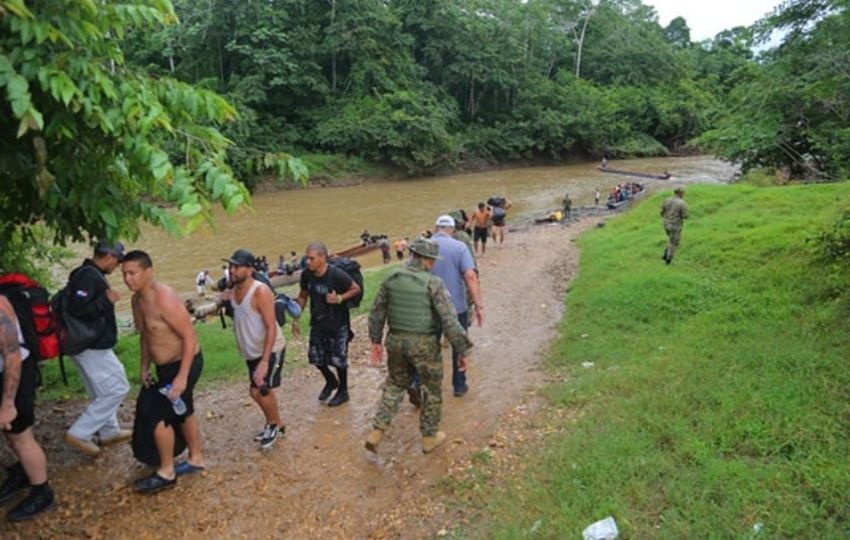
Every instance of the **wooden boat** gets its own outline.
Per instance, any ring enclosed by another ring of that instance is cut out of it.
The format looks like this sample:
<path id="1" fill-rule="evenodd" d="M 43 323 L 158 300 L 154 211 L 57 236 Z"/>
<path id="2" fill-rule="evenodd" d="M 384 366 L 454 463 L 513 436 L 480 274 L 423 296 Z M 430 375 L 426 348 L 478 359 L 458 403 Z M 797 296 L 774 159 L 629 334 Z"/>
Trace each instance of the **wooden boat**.
<path id="1" fill-rule="evenodd" d="M 626 205 L 630 202 L 634 200 L 643 196 L 647 191 L 646 187 L 642 186 L 641 190 L 631 194 L 629 198 L 624 200 L 614 202 L 609 199 L 607 203 L 607 208 L 614 210 L 622 207 Z"/>
<path id="2" fill-rule="evenodd" d="M 352 246 L 339 251 L 333 252 L 330 256 L 343 257 L 357 257 L 373 251 L 379 249 L 379 244 L 376 242 L 371 244 L 363 245 L 362 243 L 355 246 Z"/>
<path id="3" fill-rule="evenodd" d="M 302 270 L 300 269 L 290 274 L 278 274 L 269 278 L 273 288 L 289 286 L 294 284 L 299 283 Z"/>
<path id="4" fill-rule="evenodd" d="M 637 172 L 615 169 L 607 167 L 598 167 L 599 172 L 608 173 L 645 178 L 662 180 L 666 180 L 672 177 L 671 173 L 666 172 L 662 174 L 658 174 L 641 172 Z"/>

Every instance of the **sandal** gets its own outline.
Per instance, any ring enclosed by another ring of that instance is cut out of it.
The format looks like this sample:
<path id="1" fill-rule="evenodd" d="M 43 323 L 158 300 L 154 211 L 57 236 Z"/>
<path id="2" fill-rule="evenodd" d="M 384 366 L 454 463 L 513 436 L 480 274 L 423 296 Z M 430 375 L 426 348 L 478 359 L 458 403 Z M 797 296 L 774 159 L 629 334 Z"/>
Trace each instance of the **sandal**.
<path id="1" fill-rule="evenodd" d="M 176 476 L 170 480 L 162 477 L 156 471 L 149 476 L 135 481 L 135 487 L 138 492 L 148 494 L 152 494 L 162 490 L 171 488 L 175 486 L 177 482 Z"/>
<path id="2" fill-rule="evenodd" d="M 204 466 L 198 466 L 191 463 L 187 461 L 181 461 L 176 464 L 174 469 L 177 476 L 196 473 L 204 471 L 207 468 Z"/>

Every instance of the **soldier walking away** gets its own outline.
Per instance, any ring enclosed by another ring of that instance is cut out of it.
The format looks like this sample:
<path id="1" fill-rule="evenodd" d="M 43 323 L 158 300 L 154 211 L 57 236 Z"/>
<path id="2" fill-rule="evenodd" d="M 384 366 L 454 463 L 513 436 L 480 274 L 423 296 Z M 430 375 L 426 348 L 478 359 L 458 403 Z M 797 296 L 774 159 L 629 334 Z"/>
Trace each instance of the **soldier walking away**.
<path id="1" fill-rule="evenodd" d="M 472 346 L 463 327 L 458 322 L 448 291 L 441 279 L 430 273 L 439 255 L 439 245 L 432 240 L 418 239 L 409 248 L 413 258 L 408 266 L 393 273 L 384 280 L 377 293 L 369 318 L 369 334 L 372 345 L 370 364 L 379 367 L 383 354 L 383 334 L 385 323 L 389 326 L 386 342 L 388 375 L 383 388 L 381 400 L 365 445 L 368 450 L 376 452 L 385 431 L 396 414 L 405 392 L 410 386 L 415 372 L 421 375 L 422 401 L 420 413 L 420 427 L 423 453 L 431 452 L 447 439 L 445 433 L 439 430 L 442 403 L 441 384 L 443 367 L 437 334 L 441 328 L 459 354 L 457 365 L 462 372 L 467 368 L 467 352 Z"/>
<path id="2" fill-rule="evenodd" d="M 203 369 L 203 357 L 191 319 L 180 297 L 174 289 L 155 280 L 152 260 L 144 251 L 132 251 L 127 253 L 122 264 L 124 282 L 134 294 L 131 301 L 135 325 L 140 335 L 140 380 L 143 386 L 138 399 L 133 439 L 134 454 L 138 441 L 152 437 L 157 457 L 157 468 L 152 474 L 135 481 L 136 491 L 148 494 L 176 486 L 177 476 L 202 471 L 205 467 L 200 429 L 194 410 L 193 391 Z M 179 448 L 176 430 L 189 450 L 188 459 L 174 464 L 175 448 Z M 156 365 L 156 380 L 150 375 L 150 362 Z"/>
<path id="3" fill-rule="evenodd" d="M 71 272 L 66 289 L 68 292 L 64 308 L 71 315 L 97 330 L 95 340 L 83 351 L 71 356 L 78 369 L 85 388 L 92 401 L 80 417 L 72 425 L 63 438 L 68 445 L 90 456 L 97 456 L 103 447 L 129 440 L 132 435 L 132 430 L 121 428 L 117 418 L 117 411 L 123 402 L 130 388 L 124 367 L 112 350 L 117 342 L 117 329 L 114 304 L 119 300 L 119 293 L 108 283 L 106 276 L 117 268 L 124 256 L 124 246 L 120 243 L 101 241 L 95 246 L 93 257 Z M 95 436 L 99 444 L 95 444 Z"/>
<path id="4" fill-rule="evenodd" d="M 662 258 L 668 266 L 671 263 L 676 250 L 679 245 L 683 226 L 683 221 L 688 218 L 688 205 L 683 201 L 684 193 L 684 188 L 678 187 L 674 189 L 674 196 L 667 199 L 663 202 L 660 214 L 663 219 L 664 228 L 668 238 L 668 242 Z"/>
<path id="5" fill-rule="evenodd" d="M 327 247 L 322 242 L 313 242 L 306 248 L 306 267 L 300 277 L 300 293 L 297 299 L 299 307 L 303 310 L 308 300 L 310 301 L 310 331 L 308 351 L 308 362 L 316 366 L 325 378 L 325 385 L 319 395 L 319 401 L 326 401 L 336 389 L 335 395 L 326 403 L 333 408 L 349 401 L 347 378 L 348 363 L 347 358 L 349 342 L 353 336 L 350 329 L 350 319 L 346 301 L 358 295 L 360 288 L 354 280 L 343 270 L 329 264 Z M 293 335 L 298 336 L 300 332 L 299 320 L 294 318 L 292 325 Z M 329 368 L 336 367 L 337 377 Z"/>
<path id="6" fill-rule="evenodd" d="M 278 436 L 284 434 L 285 428 L 281 421 L 277 399 L 273 390 L 281 385 L 281 373 L 285 352 L 285 339 L 275 317 L 274 295 L 270 287 L 252 277 L 254 257 L 248 250 L 239 249 L 227 260 L 235 287 L 222 293 L 222 299 L 231 301 L 233 308 L 233 326 L 240 355 L 247 363 L 251 396 L 265 415 L 265 427 L 255 438 L 263 449 L 272 448 Z"/>
<path id="7" fill-rule="evenodd" d="M 38 378 L 36 361 L 25 347 L 21 328 L 12 306 L 5 296 L 0 295 L 0 431 L 3 431 L 17 461 L 6 469 L 6 479 L 0 487 L 0 504 L 11 500 L 19 491 L 30 486 L 30 493 L 5 514 L 10 521 L 20 521 L 28 519 L 54 506 L 54 494 L 48 483 L 46 455 L 33 435 L 35 392 Z"/>

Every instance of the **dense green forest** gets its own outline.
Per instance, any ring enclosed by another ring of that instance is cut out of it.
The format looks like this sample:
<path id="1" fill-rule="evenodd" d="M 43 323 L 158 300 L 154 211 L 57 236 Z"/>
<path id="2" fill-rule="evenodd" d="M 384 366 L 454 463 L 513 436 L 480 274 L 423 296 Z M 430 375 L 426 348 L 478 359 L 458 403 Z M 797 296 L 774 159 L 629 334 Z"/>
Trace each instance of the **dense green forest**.
<path id="1" fill-rule="evenodd" d="M 686 22 L 680 18 L 662 28 L 653 9 L 635 0 L 533 0 L 526 2 L 516 0 L 280 0 L 270 1 L 176 0 L 175 9 L 182 23 L 153 32 L 138 32 L 124 43 L 130 62 L 158 75 L 174 77 L 215 90 L 237 106 L 241 119 L 227 130 L 240 146 L 352 155 L 397 166 L 412 174 L 475 160 L 560 159 L 574 155 L 590 157 L 655 155 L 681 148 L 712 125 L 712 115 L 722 106 L 752 57 L 748 32 L 742 28 L 726 31 L 706 43 L 692 44 Z"/>
<path id="2" fill-rule="evenodd" d="M 653 9 L 633 0 L 0 0 L 0 173 L 5 189 L 0 195 L 0 243 L 13 255 L 45 238 L 58 241 L 137 236 L 141 220 L 173 230 L 190 230 L 209 217 L 216 203 L 231 211 L 251 198 L 246 188 L 260 173 L 304 179 L 305 167 L 330 156 L 339 162 L 373 163 L 406 174 L 423 174 L 464 166 L 524 160 L 556 162 L 568 158 L 631 157 L 687 151 L 708 151 L 752 169 L 784 170 L 789 178 L 834 179 L 850 175 L 850 0 L 788 0 L 751 28 L 732 28 L 702 42 L 692 42 L 687 22 L 679 17 L 662 28 Z"/>

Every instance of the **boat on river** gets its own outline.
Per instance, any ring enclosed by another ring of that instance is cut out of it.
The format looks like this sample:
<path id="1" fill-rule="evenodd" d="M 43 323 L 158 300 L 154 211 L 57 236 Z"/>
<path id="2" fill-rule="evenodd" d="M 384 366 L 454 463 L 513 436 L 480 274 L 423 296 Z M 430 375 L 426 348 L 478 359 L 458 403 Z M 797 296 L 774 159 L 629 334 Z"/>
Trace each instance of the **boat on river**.
<path id="1" fill-rule="evenodd" d="M 609 167 L 598 167 L 599 172 L 608 173 L 644 178 L 663 180 L 667 180 L 672 176 L 668 171 L 661 174 L 642 172 L 629 171 L 611 168 Z"/>
<path id="2" fill-rule="evenodd" d="M 608 208 L 614 210 L 618 209 L 628 204 L 629 202 L 641 197 L 646 194 L 647 190 L 646 187 L 640 184 L 636 184 L 641 188 L 639 190 L 631 193 L 628 198 L 617 201 L 615 201 L 609 198 L 607 205 Z"/>
<path id="3" fill-rule="evenodd" d="M 363 255 L 379 249 L 379 242 L 372 242 L 374 243 L 365 244 L 361 243 L 332 253 L 331 256 L 342 257 L 355 257 Z"/>

